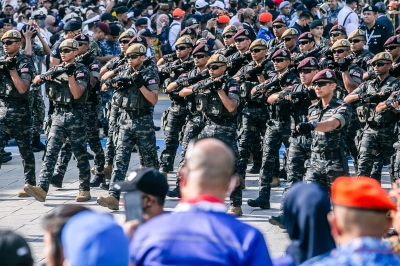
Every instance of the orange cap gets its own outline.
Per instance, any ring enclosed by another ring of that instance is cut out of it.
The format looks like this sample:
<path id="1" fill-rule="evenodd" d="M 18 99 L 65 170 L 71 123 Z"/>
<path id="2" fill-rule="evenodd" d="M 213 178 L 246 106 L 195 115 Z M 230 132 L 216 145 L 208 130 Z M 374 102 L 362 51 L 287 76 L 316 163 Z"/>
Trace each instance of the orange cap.
<path id="1" fill-rule="evenodd" d="M 178 8 L 177 8 L 173 11 L 172 16 L 175 18 L 179 18 L 183 17 L 185 13 L 182 9 Z"/>
<path id="2" fill-rule="evenodd" d="M 263 23 L 268 22 L 272 20 L 272 14 L 268 12 L 264 12 L 266 13 L 262 13 L 259 17 L 259 21 Z"/>
<path id="3" fill-rule="evenodd" d="M 396 9 L 397 7 L 397 3 L 393 1 L 391 1 L 390 3 L 389 1 L 388 7 L 392 7 Z"/>
<path id="4" fill-rule="evenodd" d="M 331 196 L 332 194 L 332 202 L 335 204 L 347 207 L 367 209 L 384 210 L 397 210 L 396 204 L 388 197 L 388 193 L 382 188 L 380 183 L 374 179 L 366 177 L 360 177 L 356 179 L 349 177 L 339 177 L 333 182 L 332 187 Z"/>
<path id="5" fill-rule="evenodd" d="M 222 15 L 218 17 L 218 23 L 220 24 L 224 24 L 229 23 L 230 19 L 229 16 L 225 15 Z"/>

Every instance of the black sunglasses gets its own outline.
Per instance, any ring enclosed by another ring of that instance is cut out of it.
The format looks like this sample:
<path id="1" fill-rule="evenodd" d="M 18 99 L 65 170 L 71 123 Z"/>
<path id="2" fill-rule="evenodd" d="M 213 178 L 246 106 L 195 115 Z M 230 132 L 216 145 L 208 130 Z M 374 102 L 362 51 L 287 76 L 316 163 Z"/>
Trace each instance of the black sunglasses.
<path id="1" fill-rule="evenodd" d="M 283 27 L 283 25 L 273 25 L 272 27 L 276 29 L 279 29 Z"/>
<path id="2" fill-rule="evenodd" d="M 373 67 L 378 66 L 376 67 L 381 67 L 387 64 L 388 64 L 390 63 L 379 62 L 375 62 L 371 64 Z"/>
<path id="3" fill-rule="evenodd" d="M 351 43 L 358 43 L 362 41 L 363 40 L 357 39 L 352 39 L 348 41 Z"/>
<path id="4" fill-rule="evenodd" d="M 180 46 L 178 47 L 177 45 L 176 50 L 178 50 L 182 51 L 187 49 L 188 48 L 190 47 L 184 46 Z"/>
<path id="5" fill-rule="evenodd" d="M 197 54 L 193 55 L 193 58 L 196 58 L 201 59 L 206 57 L 206 55 L 204 54 Z"/>
<path id="6" fill-rule="evenodd" d="M 239 43 L 250 39 L 246 38 L 238 38 L 234 40 L 235 43 Z"/>
<path id="7" fill-rule="evenodd" d="M 216 70 L 223 66 L 224 65 L 210 65 L 206 67 L 209 69 Z"/>
<path id="8" fill-rule="evenodd" d="M 300 69 L 299 72 L 301 74 L 309 74 L 313 71 L 318 70 L 316 69 Z"/>
<path id="9" fill-rule="evenodd" d="M 314 82 L 313 84 L 318 87 L 323 87 L 327 85 L 328 84 L 332 84 L 332 82 L 322 81 L 320 82 Z"/>
<path id="10" fill-rule="evenodd" d="M 386 50 L 393 50 L 399 47 L 400 47 L 400 46 L 387 46 L 383 48 Z"/>
<path id="11" fill-rule="evenodd" d="M 333 37 L 337 37 L 342 34 L 340 33 L 330 33 L 330 36 Z"/>
<path id="12" fill-rule="evenodd" d="M 258 48 L 250 50 L 251 53 L 259 53 L 260 51 L 267 50 L 265 49 L 261 49 Z"/>
<path id="13" fill-rule="evenodd" d="M 129 40 L 121 40 L 120 43 L 125 44 L 127 44 L 131 41 Z"/>
<path id="14" fill-rule="evenodd" d="M 292 40 L 293 39 L 295 38 L 283 38 L 284 43 L 285 42 L 288 42 Z"/>
<path id="15" fill-rule="evenodd" d="M 14 9 L 12 8 L 5 8 L 5 11 L 12 11 Z"/>
<path id="16" fill-rule="evenodd" d="M 233 37 L 235 35 L 226 35 L 222 37 L 225 39 L 229 39 Z"/>
<path id="17" fill-rule="evenodd" d="M 347 50 L 342 49 L 338 49 L 331 52 L 334 54 L 340 54 L 346 51 L 349 51 Z"/>
<path id="18" fill-rule="evenodd" d="M 126 58 L 129 59 L 136 59 L 141 55 L 135 54 L 129 54 L 131 55 L 126 55 Z"/>
<path id="19" fill-rule="evenodd" d="M 280 63 L 286 61 L 284 60 L 288 60 L 284 58 L 275 58 L 271 60 L 275 63 Z"/>
<path id="20" fill-rule="evenodd" d="M 64 54 L 72 52 L 74 50 L 68 49 L 62 49 L 61 48 L 60 53 L 64 53 Z"/>
<path id="21" fill-rule="evenodd" d="M 305 45 L 310 43 L 310 41 L 301 41 L 300 40 L 299 45 Z"/>
<path id="22" fill-rule="evenodd" d="M 14 43 L 18 42 L 19 41 L 15 41 L 5 40 L 7 41 L 3 41 L 3 45 L 5 45 L 9 46 L 13 44 Z"/>

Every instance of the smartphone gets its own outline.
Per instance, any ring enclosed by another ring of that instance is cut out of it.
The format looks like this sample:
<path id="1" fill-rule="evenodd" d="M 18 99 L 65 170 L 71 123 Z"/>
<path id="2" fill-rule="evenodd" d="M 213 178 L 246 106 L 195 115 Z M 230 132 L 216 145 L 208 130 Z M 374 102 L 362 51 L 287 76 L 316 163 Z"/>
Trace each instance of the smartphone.
<path id="1" fill-rule="evenodd" d="M 143 218 L 142 203 L 141 196 L 139 191 L 134 191 L 132 192 L 128 192 L 124 194 L 125 207 L 126 221 L 129 221 L 137 219 L 141 223 L 143 222 Z"/>
<path id="2" fill-rule="evenodd" d="M 206 40 L 208 33 L 208 32 L 209 31 L 206 30 L 202 31 L 202 38 L 205 38 Z"/>

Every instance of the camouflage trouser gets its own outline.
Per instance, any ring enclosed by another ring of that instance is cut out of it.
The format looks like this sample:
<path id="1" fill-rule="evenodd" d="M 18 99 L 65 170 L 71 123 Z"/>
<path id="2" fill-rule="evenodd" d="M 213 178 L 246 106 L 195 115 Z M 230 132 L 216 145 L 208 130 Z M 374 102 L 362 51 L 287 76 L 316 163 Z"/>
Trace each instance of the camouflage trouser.
<path id="1" fill-rule="evenodd" d="M 238 173 L 241 177 L 245 178 L 248 159 L 251 151 L 253 152 L 253 156 L 254 166 L 261 167 L 262 159 L 262 153 L 261 146 L 262 136 L 265 136 L 267 118 L 266 114 L 268 109 L 264 107 L 252 108 L 246 106 L 242 112 L 242 126 L 239 130 L 239 144 L 238 151 L 239 155 L 238 166 Z"/>
<path id="2" fill-rule="evenodd" d="M 114 134 L 118 134 L 118 128 L 117 121 L 120 115 L 119 108 L 118 106 L 112 105 L 111 104 L 111 108 L 108 120 L 109 125 L 108 136 L 105 149 L 105 161 L 107 165 L 113 165 L 114 158 L 115 154 Z"/>
<path id="3" fill-rule="evenodd" d="M 263 144 L 263 160 L 262 167 L 260 175 L 259 186 L 260 191 L 266 192 L 269 197 L 274 169 L 276 165 L 276 160 L 279 155 L 279 150 L 283 142 L 286 148 L 289 148 L 289 138 L 291 134 L 290 124 L 289 122 L 283 123 L 276 120 L 270 120 L 267 124 L 267 129 L 264 137 Z"/>
<path id="4" fill-rule="evenodd" d="M 186 152 L 190 141 L 198 139 L 199 135 L 205 126 L 205 124 L 204 119 L 202 115 L 198 115 L 194 116 L 193 115 L 189 115 L 187 119 L 186 123 L 184 127 L 184 131 L 182 140 L 181 144 L 182 148 L 178 170 L 176 174 L 177 181 L 176 179 L 177 184 L 179 184 L 180 178 L 179 173 L 179 169 L 184 165 L 185 161 Z"/>
<path id="5" fill-rule="evenodd" d="M 101 179 L 104 179 L 104 167 L 105 161 L 104 156 L 104 152 L 102 148 L 99 136 L 98 120 L 97 106 L 87 103 L 84 110 L 85 119 L 86 123 L 87 141 L 91 149 L 94 153 L 94 158 L 95 176 Z M 57 162 L 52 179 L 53 178 L 60 180 L 63 180 L 70 160 L 72 156 L 72 149 L 71 144 L 68 138 L 62 147 L 59 153 Z"/>
<path id="6" fill-rule="evenodd" d="M 330 188 L 331 184 L 336 178 L 341 176 L 348 175 L 347 154 L 343 152 L 343 155 L 341 155 L 341 151 L 334 151 L 336 152 L 324 153 L 316 153 L 312 152 L 311 159 L 307 160 L 305 164 L 307 171 L 306 169 L 305 181 L 308 183 L 314 182 L 319 184 L 330 195 Z M 346 161 L 346 164 L 343 162 Z"/>
<path id="7" fill-rule="evenodd" d="M 177 104 L 176 102 L 172 102 L 170 107 L 164 112 L 163 126 L 164 134 L 164 149 L 161 154 L 160 159 L 160 167 L 164 172 L 169 172 L 169 169 L 173 167 L 174 161 L 179 143 L 179 137 L 185 124 L 188 113 L 187 108 L 185 104 Z"/>
<path id="8" fill-rule="evenodd" d="M 289 139 L 290 145 L 287 151 L 287 161 L 286 165 L 287 179 L 287 187 L 292 186 L 295 182 L 302 181 L 304 176 L 306 172 L 306 169 L 304 165 L 306 160 L 311 158 L 311 146 L 312 140 L 310 136 L 299 135 L 301 136 L 292 137 Z"/>
<path id="9" fill-rule="evenodd" d="M 391 161 L 391 166 L 389 171 L 391 179 L 391 182 L 392 184 L 396 182 L 400 177 L 400 141 L 398 141 L 392 146 L 395 148 L 395 152 L 392 156 Z"/>
<path id="10" fill-rule="evenodd" d="M 236 144 L 236 132 L 237 124 L 235 120 L 231 119 L 209 120 L 211 119 L 207 118 L 206 125 L 199 135 L 199 139 L 206 138 L 215 138 L 220 140 L 226 143 L 230 147 L 231 147 L 235 155 L 236 160 L 235 167 L 235 173 L 237 173 L 238 159 L 238 152 Z M 242 205 L 242 191 L 240 186 L 237 186 L 230 196 L 230 204 L 237 207 Z"/>
<path id="11" fill-rule="evenodd" d="M 109 194 L 119 200 L 120 192 L 115 190 L 113 185 L 114 183 L 123 181 L 127 172 L 131 156 L 132 148 L 136 144 L 140 150 L 142 155 L 145 167 L 153 167 L 158 168 L 158 162 L 156 146 L 156 141 L 153 118 L 151 112 L 145 113 L 137 114 L 135 111 L 127 111 L 123 110 L 120 115 L 119 124 L 118 136 L 116 140 L 116 148 L 115 157 L 111 179 Z"/>
<path id="12" fill-rule="evenodd" d="M 30 108 L 32 112 L 32 136 L 33 138 L 39 136 L 40 136 L 43 126 L 44 119 L 45 113 L 45 106 L 42 93 L 40 88 L 29 91 L 31 92 L 30 93 L 30 103 L 29 101 Z"/>
<path id="13" fill-rule="evenodd" d="M 86 145 L 87 141 L 86 130 L 86 123 L 83 109 L 55 106 L 55 109 L 52 115 L 52 123 L 48 137 L 45 154 L 40 173 L 39 186 L 47 192 L 52 178 L 59 153 L 64 142 L 68 138 L 71 144 L 71 148 L 76 158 L 78 171 L 79 171 L 79 183 L 80 181 L 79 190 L 82 191 L 89 191 L 90 189 L 89 182 L 90 184 L 90 166 L 87 154 L 87 149 Z"/>
<path id="14" fill-rule="evenodd" d="M 100 114 L 100 123 L 102 126 L 104 128 L 109 126 L 109 122 L 105 116 L 104 118 L 104 109 L 107 103 L 110 102 L 111 102 L 112 98 L 113 91 L 109 90 L 111 91 L 106 91 L 101 93 L 101 97 Z"/>
<path id="15" fill-rule="evenodd" d="M 0 168 L 5 146 L 8 139 L 8 135 L 11 133 L 14 137 L 17 143 L 21 155 L 25 178 L 25 184 L 36 185 L 35 168 L 35 158 L 30 145 L 31 134 L 30 127 L 30 112 L 27 104 L 22 101 L 5 101 L 0 98 Z"/>
<path id="16" fill-rule="evenodd" d="M 358 169 L 358 176 L 365 176 L 374 177 L 371 175 L 374 163 L 380 159 L 389 162 L 394 152 L 393 144 L 395 143 L 397 139 L 396 134 L 394 134 L 394 125 L 389 125 L 386 127 L 372 127 L 367 125 L 364 130 L 362 138 L 359 146 Z"/>

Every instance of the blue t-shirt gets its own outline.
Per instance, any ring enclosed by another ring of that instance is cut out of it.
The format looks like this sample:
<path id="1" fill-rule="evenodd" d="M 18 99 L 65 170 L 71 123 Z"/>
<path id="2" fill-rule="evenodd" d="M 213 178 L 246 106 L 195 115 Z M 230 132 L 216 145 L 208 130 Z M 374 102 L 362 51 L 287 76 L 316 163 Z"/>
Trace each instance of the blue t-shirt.
<path id="1" fill-rule="evenodd" d="M 257 39 L 261 38 L 267 41 L 271 40 L 275 38 L 272 32 L 266 27 L 262 25 L 261 25 L 257 35 L 256 38 Z"/>

